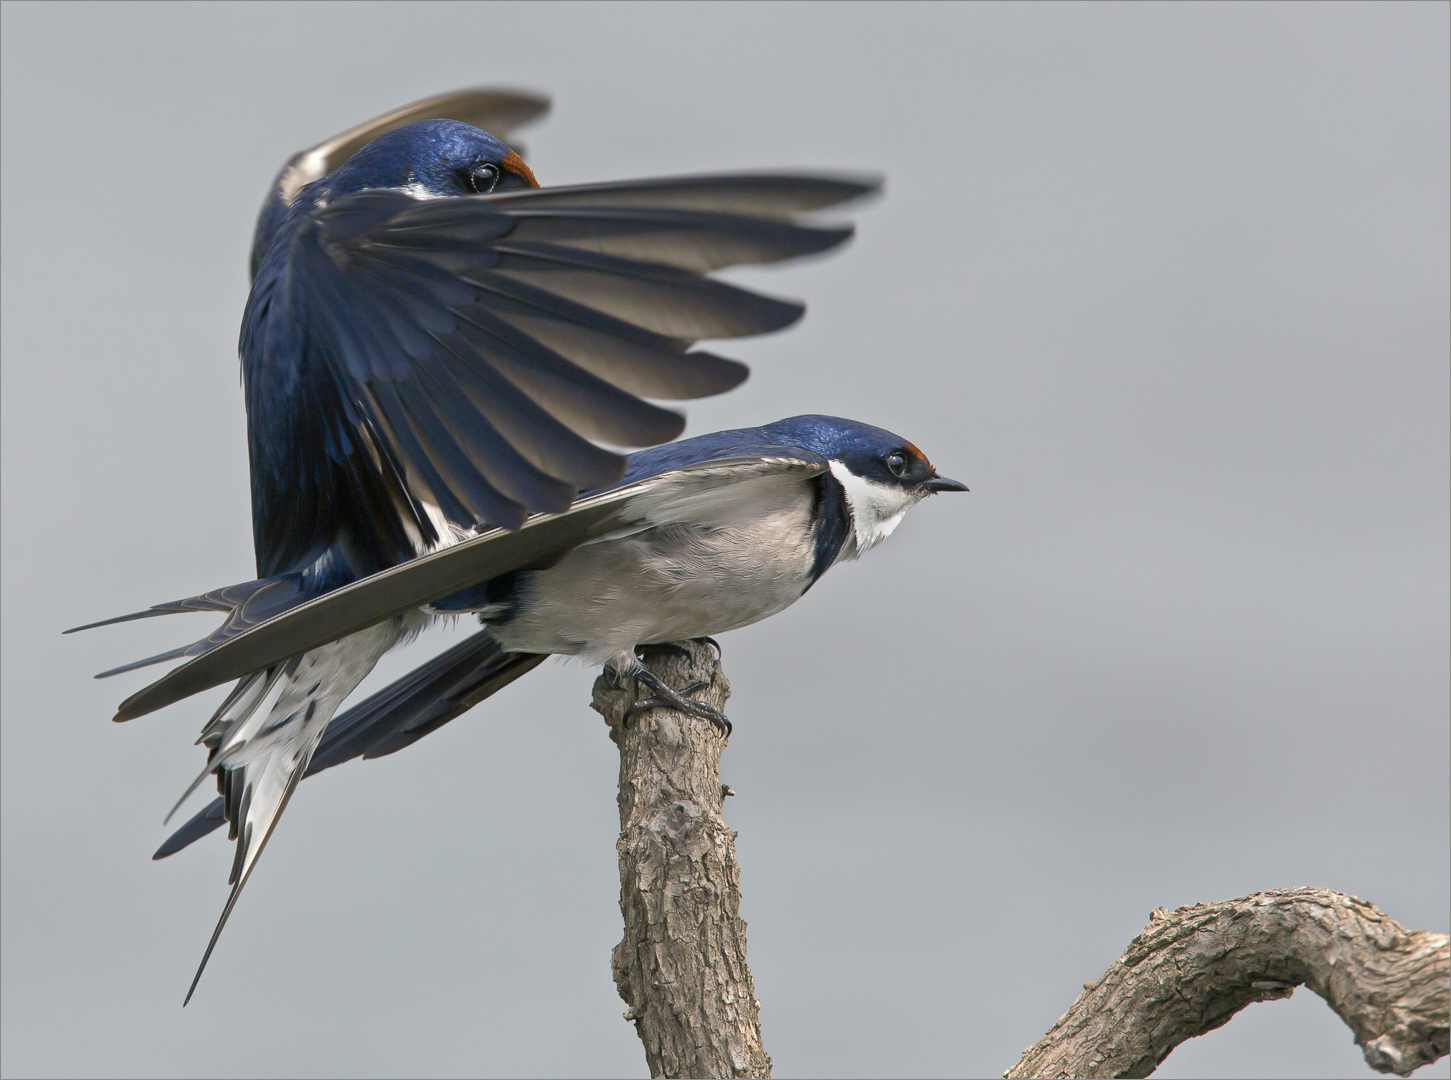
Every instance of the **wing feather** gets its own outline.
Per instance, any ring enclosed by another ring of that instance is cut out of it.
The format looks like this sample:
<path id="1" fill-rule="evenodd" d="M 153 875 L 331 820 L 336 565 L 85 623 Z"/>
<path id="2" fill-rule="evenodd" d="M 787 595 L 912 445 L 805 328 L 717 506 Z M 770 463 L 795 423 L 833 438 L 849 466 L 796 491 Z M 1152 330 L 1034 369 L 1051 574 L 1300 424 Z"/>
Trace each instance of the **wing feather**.
<path id="1" fill-rule="evenodd" d="M 719 214 L 625 207 L 588 209 L 543 207 L 516 211 L 517 224 L 509 234 L 511 241 L 546 243 L 636 261 L 666 265 L 701 274 L 743 263 L 764 264 L 812 254 L 835 247 L 851 237 L 852 227 L 808 228 L 777 220 Z"/>
<path id="2" fill-rule="evenodd" d="M 290 233 L 263 258 L 244 323 L 242 350 L 254 471 L 254 521 L 261 577 L 291 572 L 302 556 L 350 536 L 353 547 L 374 553 L 379 566 L 404 561 L 438 536 L 420 500 L 433 504 L 455 528 L 516 527 L 531 513 L 558 512 L 576 492 L 618 480 L 624 460 L 588 443 L 649 447 L 679 436 L 684 418 L 646 399 L 687 399 L 722 392 L 746 378 L 745 366 L 690 347 L 697 340 L 771 333 L 799 319 L 803 306 L 707 278 L 710 271 L 734 265 L 768 263 L 829 250 L 848 239 L 851 228 L 804 225 L 793 216 L 866 194 L 875 181 L 834 177 L 730 176 L 631 182 L 445 199 L 420 199 L 396 189 L 297 199 Z"/>
<path id="3" fill-rule="evenodd" d="M 640 262 L 559 245 L 520 241 L 496 244 L 500 256 L 492 273 L 513 277 L 663 336 L 692 340 L 749 336 L 777 331 L 797 321 L 805 311 L 801 303 L 768 297 L 667 266 Z"/>
<path id="4" fill-rule="evenodd" d="M 556 187 L 494 196 L 502 204 L 521 202 L 531 206 L 558 208 L 598 208 L 647 206 L 662 209 L 737 214 L 788 219 L 800 214 L 835 206 L 880 192 L 880 178 L 848 175 L 834 176 L 815 174 L 712 174 L 706 175 L 606 182 Z"/>

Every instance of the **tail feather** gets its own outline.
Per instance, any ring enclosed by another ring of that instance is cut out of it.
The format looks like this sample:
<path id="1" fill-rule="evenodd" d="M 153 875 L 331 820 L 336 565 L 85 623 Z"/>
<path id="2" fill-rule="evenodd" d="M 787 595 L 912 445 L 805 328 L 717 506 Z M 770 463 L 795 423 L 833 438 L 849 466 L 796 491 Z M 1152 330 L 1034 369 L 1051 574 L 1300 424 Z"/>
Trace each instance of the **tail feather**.
<path id="1" fill-rule="evenodd" d="M 398 751 L 452 720 L 537 666 L 546 658 L 543 654 L 507 653 L 487 631 L 480 631 L 332 719 L 306 770 L 306 777 L 358 757 L 373 759 Z M 153 855 L 153 859 L 166 858 L 225 824 L 224 795 L 210 803 L 169 837 Z"/>
<path id="2" fill-rule="evenodd" d="M 231 836 L 237 840 L 229 882 L 232 891 L 186 997 L 189 1001 L 240 894 L 314 754 L 336 708 L 366 676 L 381 656 L 406 632 L 404 621 L 394 620 L 317 649 L 245 678 L 207 725 L 203 740 L 209 749 L 208 771 L 216 773 L 222 800 L 221 816 L 229 822 Z"/>
<path id="3" fill-rule="evenodd" d="M 315 697 L 303 712 L 295 703 L 279 702 L 276 708 L 283 713 L 268 735 L 261 737 L 268 743 L 257 753 L 250 746 L 245 760 L 232 764 L 216 750 L 212 754 L 208 765 L 217 773 L 219 790 L 223 793 L 221 813 L 229 821 L 236 844 L 234 860 L 228 881 L 231 892 L 182 1005 L 189 1003 L 215 947 L 243 889 L 305 771 L 322 732 L 323 724 L 314 720 Z"/>
<path id="4" fill-rule="evenodd" d="M 197 741 L 197 745 L 206 745 L 211 751 L 221 746 L 238 723 L 245 723 L 277 683 L 278 678 L 283 674 L 283 665 L 278 665 L 243 677 L 206 724 Z"/>
<path id="5" fill-rule="evenodd" d="M 214 765 L 209 757 L 207 764 L 198 776 L 190 783 L 163 820 L 163 825 L 169 824 L 169 822 L 179 808 L 214 770 Z"/>
<path id="6" fill-rule="evenodd" d="M 254 867 L 304 772 L 303 766 L 299 765 L 292 770 L 280 797 L 266 817 L 266 824 L 257 843 L 253 847 L 254 822 L 247 820 L 244 841 L 238 844 L 236 861 L 231 879 L 232 889 L 183 1002 L 183 1007 L 189 1004 L 223 930 Z M 250 858 L 244 855 L 250 850 Z"/>
<path id="7" fill-rule="evenodd" d="M 289 665 L 279 665 L 245 676 L 208 721 L 197 743 L 208 746 L 209 754 L 205 767 L 184 791 L 162 823 L 167 824 L 180 807 L 210 774 L 216 771 L 226 751 L 247 736 L 248 723 Z"/>
<path id="8" fill-rule="evenodd" d="M 152 856 L 153 860 L 158 860 L 171 855 L 218 828 L 226 824 L 224 812 L 224 800 L 218 796 L 170 837 Z"/>

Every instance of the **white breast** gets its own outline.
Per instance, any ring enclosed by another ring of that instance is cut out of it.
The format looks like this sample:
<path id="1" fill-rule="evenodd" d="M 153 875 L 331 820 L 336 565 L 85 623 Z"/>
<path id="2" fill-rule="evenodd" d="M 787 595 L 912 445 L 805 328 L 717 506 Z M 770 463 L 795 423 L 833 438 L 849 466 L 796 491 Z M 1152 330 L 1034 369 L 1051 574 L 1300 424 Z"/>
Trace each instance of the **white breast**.
<path id="1" fill-rule="evenodd" d="M 587 656 L 597 662 L 615 657 L 642 643 L 671 641 L 717 634 L 761 620 L 786 608 L 803 594 L 815 555 L 810 516 L 814 499 L 809 484 L 795 477 L 754 479 L 707 498 L 690 498 L 652 512 L 648 523 L 573 550 L 553 568 L 527 575 L 515 617 L 493 629 L 508 649 Z"/>

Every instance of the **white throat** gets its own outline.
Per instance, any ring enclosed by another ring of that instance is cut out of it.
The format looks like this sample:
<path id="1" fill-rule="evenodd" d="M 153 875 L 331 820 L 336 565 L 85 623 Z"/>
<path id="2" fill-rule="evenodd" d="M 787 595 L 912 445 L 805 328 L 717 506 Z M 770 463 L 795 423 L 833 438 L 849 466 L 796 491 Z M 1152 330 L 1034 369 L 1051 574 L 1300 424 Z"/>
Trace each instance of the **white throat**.
<path id="1" fill-rule="evenodd" d="M 839 461 L 830 461 L 830 471 L 842 486 L 852 518 L 855 551 L 843 551 L 842 557 L 853 558 L 875 546 L 892 533 L 908 510 L 917 502 L 920 496 L 894 485 L 882 484 L 854 474 Z"/>

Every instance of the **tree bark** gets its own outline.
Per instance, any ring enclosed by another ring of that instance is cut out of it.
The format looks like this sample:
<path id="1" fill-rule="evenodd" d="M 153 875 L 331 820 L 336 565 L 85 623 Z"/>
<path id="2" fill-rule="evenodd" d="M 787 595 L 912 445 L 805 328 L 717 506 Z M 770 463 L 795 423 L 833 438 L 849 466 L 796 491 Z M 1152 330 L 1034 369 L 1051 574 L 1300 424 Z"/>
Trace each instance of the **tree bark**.
<path id="1" fill-rule="evenodd" d="M 1288 997 L 1302 983 L 1321 996 L 1352 1029 L 1368 1063 L 1377 1071 L 1405 1076 L 1448 1053 L 1448 1023 L 1451 1019 L 1451 955 L 1446 934 L 1406 930 L 1371 904 L 1328 889 L 1300 888 L 1259 893 L 1220 903 L 1154 910 L 1148 926 L 1099 980 L 1090 984 L 1044 1038 L 1030 1048 L 1003 1077 L 1147 1077 L 1179 1043 L 1221 1026 L 1248 1003 Z"/>
<path id="2" fill-rule="evenodd" d="M 615 982 L 644 1047 L 651 1077 L 770 1077 L 771 1064 L 759 1036 L 759 1005 L 746 959 L 745 923 L 739 918 L 739 876 L 733 838 L 721 817 L 722 799 L 731 792 L 720 784 L 718 766 L 725 739 L 706 721 L 661 707 L 624 720 L 627 707 L 648 694 L 630 680 L 601 675 L 594 685 L 593 707 L 604 717 L 620 750 L 619 804 L 621 831 L 618 843 L 624 937 L 611 956 Z M 645 649 L 643 663 L 670 686 L 682 689 L 697 681 L 708 684 L 691 696 L 722 709 L 730 691 L 714 650 L 706 643 L 684 642 Z"/>

